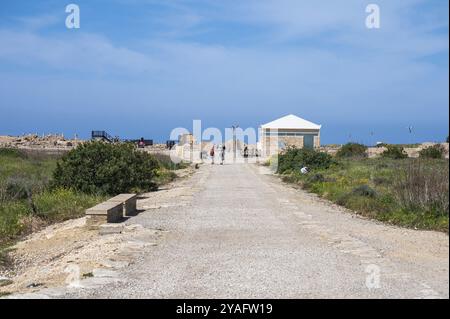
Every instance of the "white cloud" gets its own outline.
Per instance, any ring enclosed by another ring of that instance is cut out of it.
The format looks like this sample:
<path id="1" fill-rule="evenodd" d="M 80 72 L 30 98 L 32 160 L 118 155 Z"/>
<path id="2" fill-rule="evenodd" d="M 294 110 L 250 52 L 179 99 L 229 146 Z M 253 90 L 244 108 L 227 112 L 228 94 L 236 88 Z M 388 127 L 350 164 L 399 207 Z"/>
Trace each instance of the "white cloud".
<path id="1" fill-rule="evenodd" d="M 153 60 L 148 56 L 139 52 L 123 47 L 113 45 L 107 38 L 93 34 L 84 34 L 78 35 L 68 32 L 63 35 L 55 36 L 42 36 L 34 32 L 25 32 L 5 30 L 0 30 L 0 42 L 2 45 L 0 48 L 0 59 L 2 59 L 22 66 L 49 67 L 59 70 L 63 70 L 87 72 L 125 72 L 138 73 L 153 70 L 156 66 Z"/>

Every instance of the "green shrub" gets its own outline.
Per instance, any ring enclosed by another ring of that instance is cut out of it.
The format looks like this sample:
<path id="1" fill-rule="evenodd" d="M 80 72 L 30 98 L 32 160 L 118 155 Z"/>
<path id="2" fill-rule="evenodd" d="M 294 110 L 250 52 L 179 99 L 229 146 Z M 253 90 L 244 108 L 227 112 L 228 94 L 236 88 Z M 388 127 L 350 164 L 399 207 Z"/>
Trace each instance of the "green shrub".
<path id="1" fill-rule="evenodd" d="M 336 157 L 341 158 L 342 158 L 359 157 L 357 158 L 367 157 L 367 152 L 366 154 L 367 147 L 364 145 L 356 143 L 347 143 L 340 148 L 336 154 Z"/>
<path id="2" fill-rule="evenodd" d="M 435 144 L 435 145 L 422 149 L 419 153 L 420 158 L 424 158 L 439 159 L 443 158 L 444 156 L 445 151 L 443 146 L 439 144 Z"/>
<path id="3" fill-rule="evenodd" d="M 334 162 L 332 157 L 328 154 L 323 152 L 319 152 L 311 149 L 300 149 L 293 147 L 295 148 L 288 148 L 284 153 L 279 155 L 278 160 L 278 173 L 284 173 L 290 170 L 295 171 L 300 169 L 305 166 L 311 169 L 326 169 L 330 167 Z"/>
<path id="4" fill-rule="evenodd" d="M 377 194 L 376 191 L 369 186 L 367 185 L 363 185 L 356 187 L 352 190 L 352 194 L 359 196 L 374 198 Z"/>
<path id="5" fill-rule="evenodd" d="M 82 144 L 64 155 L 62 159 L 58 161 L 57 166 L 53 175 L 53 186 L 73 189 L 79 191 L 90 194 L 104 194 L 113 195 L 121 193 L 140 191 L 149 191 L 157 188 L 155 181 L 156 171 L 159 167 L 158 161 L 152 155 L 139 151 L 131 144 L 109 144 L 95 141 Z"/>
<path id="6" fill-rule="evenodd" d="M 386 147 L 387 149 L 380 155 L 385 158 L 398 159 L 403 159 L 408 157 L 408 156 L 404 151 L 403 147 L 395 145 L 387 145 Z"/>

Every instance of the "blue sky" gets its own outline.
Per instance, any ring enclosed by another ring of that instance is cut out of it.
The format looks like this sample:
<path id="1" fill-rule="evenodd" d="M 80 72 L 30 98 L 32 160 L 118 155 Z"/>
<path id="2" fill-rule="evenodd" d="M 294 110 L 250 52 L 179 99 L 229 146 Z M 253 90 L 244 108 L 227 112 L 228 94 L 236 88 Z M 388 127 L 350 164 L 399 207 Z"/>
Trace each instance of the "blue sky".
<path id="1" fill-rule="evenodd" d="M 236 123 L 243 127 L 253 127 L 291 113 L 322 125 L 322 143 L 343 143 L 350 140 L 368 143 L 383 141 L 395 143 L 419 141 L 441 141 L 448 135 L 449 95 L 448 1 L 438 0 L 314 0 L 105 0 L 73 1 L 81 10 L 81 28 L 69 30 L 65 26 L 65 8 L 69 1 L 51 0 L 34 1 L 2 0 L 0 7 L 0 135 L 10 134 L 62 132 L 69 136 L 88 137 L 91 129 L 102 129 L 125 138 L 145 137 L 165 141 L 173 128 L 181 126 L 191 129 L 193 119 L 201 119 L 205 128 L 209 126 L 224 128 Z M 381 29 L 366 29 L 366 6 L 370 3 L 378 4 L 381 10 Z M 413 125 L 413 134 L 408 133 L 409 125 Z"/>

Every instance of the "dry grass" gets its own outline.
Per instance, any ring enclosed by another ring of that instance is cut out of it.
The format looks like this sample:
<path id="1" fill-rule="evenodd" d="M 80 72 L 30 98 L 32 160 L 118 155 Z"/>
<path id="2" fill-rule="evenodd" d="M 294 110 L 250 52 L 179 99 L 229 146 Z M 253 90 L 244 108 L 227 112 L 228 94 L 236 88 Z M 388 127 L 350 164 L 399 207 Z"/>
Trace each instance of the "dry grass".
<path id="1" fill-rule="evenodd" d="M 415 160 L 410 162 L 407 166 L 399 170 L 397 178 L 393 181 L 393 189 L 396 197 L 400 204 L 404 207 L 411 210 L 420 210 L 434 213 L 440 215 L 448 216 L 449 212 L 449 169 L 448 165 L 443 165 L 439 167 L 428 165 L 426 161 L 420 160 Z"/>

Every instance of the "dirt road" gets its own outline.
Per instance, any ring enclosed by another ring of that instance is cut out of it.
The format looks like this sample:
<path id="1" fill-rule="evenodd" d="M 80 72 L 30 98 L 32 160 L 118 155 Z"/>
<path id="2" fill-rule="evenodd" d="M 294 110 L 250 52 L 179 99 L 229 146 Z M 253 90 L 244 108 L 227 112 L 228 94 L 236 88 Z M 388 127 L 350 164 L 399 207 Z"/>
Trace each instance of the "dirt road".
<path id="1" fill-rule="evenodd" d="M 53 294 L 42 291 L 39 296 L 97 298 L 331 298 L 449 298 L 449 236 L 442 233 L 410 230 L 386 225 L 359 217 L 303 191 L 281 183 L 277 177 L 266 174 L 265 168 L 254 165 L 238 164 L 234 165 L 204 165 L 178 189 L 173 189 L 171 199 L 164 204 L 158 204 L 152 196 L 139 203 L 146 211 L 127 221 L 128 225 L 142 225 L 144 229 L 156 230 L 162 234 L 156 239 L 145 232 L 137 239 L 139 252 L 128 266 L 102 273 L 89 279 L 91 283 L 61 290 Z"/>

